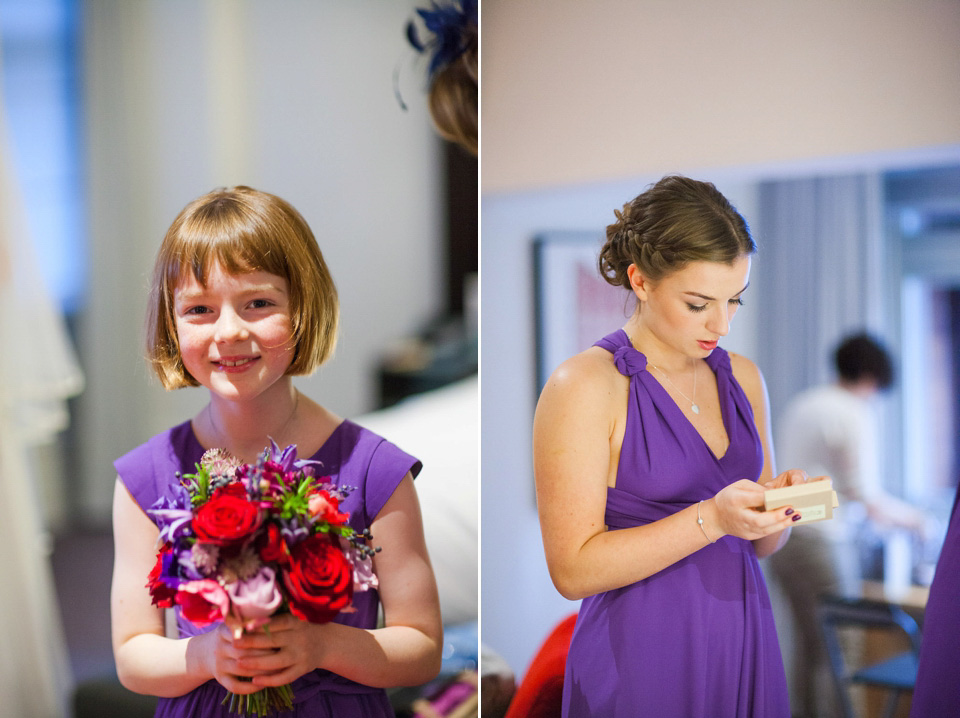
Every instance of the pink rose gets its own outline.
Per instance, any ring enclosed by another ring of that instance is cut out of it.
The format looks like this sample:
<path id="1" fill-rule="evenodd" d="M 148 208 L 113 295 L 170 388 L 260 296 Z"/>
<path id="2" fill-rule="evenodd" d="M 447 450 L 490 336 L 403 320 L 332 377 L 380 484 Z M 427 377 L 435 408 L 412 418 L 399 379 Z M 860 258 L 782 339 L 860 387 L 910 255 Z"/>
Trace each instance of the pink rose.
<path id="1" fill-rule="evenodd" d="M 201 579 L 180 584 L 174 601 L 181 606 L 182 615 L 196 626 L 202 627 L 223 619 L 228 614 L 230 606 L 230 599 L 226 591 L 215 581 L 211 579 Z"/>
<path id="2" fill-rule="evenodd" d="M 232 611 L 234 616 L 246 624 L 267 618 L 275 613 L 282 601 L 282 596 L 276 582 L 275 572 L 270 567 L 264 566 L 251 578 L 244 581 L 239 581 L 227 585 L 227 592 L 232 603 Z"/>
<path id="3" fill-rule="evenodd" d="M 358 549 L 344 539 L 340 540 L 341 547 L 346 557 L 353 566 L 353 573 L 354 591 L 365 591 L 372 588 L 375 589 L 379 586 L 378 578 L 373 568 L 372 557 L 363 553 Z"/>

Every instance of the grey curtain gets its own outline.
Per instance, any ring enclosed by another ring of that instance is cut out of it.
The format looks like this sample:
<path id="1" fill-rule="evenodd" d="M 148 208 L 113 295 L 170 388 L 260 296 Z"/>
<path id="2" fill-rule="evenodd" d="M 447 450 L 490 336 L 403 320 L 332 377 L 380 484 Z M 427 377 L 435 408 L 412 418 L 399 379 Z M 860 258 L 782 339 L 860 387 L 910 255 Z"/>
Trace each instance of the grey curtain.
<path id="1" fill-rule="evenodd" d="M 899 291 L 899 285 L 888 287 L 883 234 L 882 182 L 877 175 L 793 179 L 763 182 L 759 187 L 758 221 L 753 229 L 759 248 L 753 273 L 758 291 L 753 295 L 759 303 L 759 337 L 758 362 L 768 384 L 773 422 L 793 395 L 812 385 L 833 380 L 832 349 L 845 334 L 864 329 L 886 339 L 891 329 L 885 305 L 887 291 Z"/>

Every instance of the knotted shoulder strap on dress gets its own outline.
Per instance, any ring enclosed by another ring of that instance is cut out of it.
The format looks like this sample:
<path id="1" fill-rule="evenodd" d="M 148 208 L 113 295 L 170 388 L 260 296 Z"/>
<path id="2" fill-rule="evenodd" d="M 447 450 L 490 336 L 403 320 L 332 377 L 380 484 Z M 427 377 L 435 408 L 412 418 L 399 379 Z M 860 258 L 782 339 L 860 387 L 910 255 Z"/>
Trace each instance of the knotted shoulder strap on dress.
<path id="1" fill-rule="evenodd" d="M 621 329 L 606 336 L 594 344 L 612 353 L 615 365 L 619 372 L 625 376 L 633 376 L 645 370 L 647 362 L 645 356 L 634 348 L 625 330 Z"/>
<path id="2" fill-rule="evenodd" d="M 638 490 L 637 478 L 653 470 L 653 465 L 659 463 L 667 447 L 682 444 L 690 429 L 685 420 L 678 426 L 671 425 L 664 413 L 679 415 L 672 401 L 657 381 L 647 370 L 646 356 L 634 348 L 626 332 L 621 329 L 601 339 L 594 345 L 611 352 L 616 367 L 621 374 L 630 378 L 630 396 L 628 407 L 627 426 L 618 469 L 618 486 L 608 488 L 604 523 L 611 529 L 627 528 L 652 522 L 666 517 L 703 498 L 709 498 L 710 494 L 701 489 L 682 490 L 672 499 L 652 499 Z M 698 453 L 704 451 L 700 441 L 693 442 Z M 621 463 L 625 461 L 630 462 L 625 470 Z"/>

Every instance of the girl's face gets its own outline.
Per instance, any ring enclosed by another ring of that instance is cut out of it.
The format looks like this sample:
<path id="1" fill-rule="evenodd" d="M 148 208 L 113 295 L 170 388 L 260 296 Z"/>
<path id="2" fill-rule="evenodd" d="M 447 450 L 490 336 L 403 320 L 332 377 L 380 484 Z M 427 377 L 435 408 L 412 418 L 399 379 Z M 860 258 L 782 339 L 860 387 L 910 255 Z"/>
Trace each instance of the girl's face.
<path id="1" fill-rule="evenodd" d="M 731 264 L 703 261 L 693 262 L 656 283 L 643 280 L 636 271 L 632 275 L 634 291 L 644 304 L 641 310 L 642 322 L 662 344 L 688 357 L 701 358 L 708 356 L 717 345 L 718 340 L 728 333 L 732 320 L 742 303 L 742 296 L 748 285 L 751 261 L 749 256 L 742 256 Z"/>
<path id="2" fill-rule="evenodd" d="M 293 338 L 287 282 L 282 277 L 261 271 L 236 275 L 226 274 L 217 262 L 210 267 L 205 289 L 190 273 L 174 291 L 175 320 L 181 355 L 186 370 L 202 385 L 224 398 L 235 400 L 254 398 L 275 384 L 286 372 L 292 362 L 295 350 Z"/>

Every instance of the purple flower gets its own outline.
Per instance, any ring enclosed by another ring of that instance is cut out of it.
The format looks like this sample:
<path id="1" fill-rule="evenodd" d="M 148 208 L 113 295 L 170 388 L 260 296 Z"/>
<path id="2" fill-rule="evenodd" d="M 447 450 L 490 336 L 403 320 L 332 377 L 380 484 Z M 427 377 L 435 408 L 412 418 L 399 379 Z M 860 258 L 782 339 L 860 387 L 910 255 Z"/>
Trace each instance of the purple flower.
<path id="1" fill-rule="evenodd" d="M 157 579 L 161 581 L 172 589 L 177 589 L 183 581 L 180 575 L 180 564 L 178 556 L 171 549 L 160 553 L 160 567 Z"/>
<path id="2" fill-rule="evenodd" d="M 265 453 L 265 460 L 278 464 L 284 474 L 296 471 L 302 471 L 306 476 L 314 476 L 313 465 L 321 465 L 322 462 L 306 459 L 297 459 L 297 446 L 292 444 L 281 450 L 271 437 L 269 449 Z"/>
<path id="3" fill-rule="evenodd" d="M 191 524 L 192 516 L 190 497 L 187 489 L 179 484 L 169 487 L 168 495 L 160 497 L 148 512 L 155 518 L 160 532 L 160 541 L 173 544 L 178 538 L 192 534 Z"/>
<path id="4" fill-rule="evenodd" d="M 211 571 L 204 571 L 202 565 L 198 564 L 195 550 L 197 546 L 201 546 L 201 544 L 195 544 L 194 547 L 187 547 L 174 549 L 177 562 L 179 566 L 179 572 L 186 580 L 198 580 L 206 578 L 210 575 Z"/>
<path id="5" fill-rule="evenodd" d="M 294 517 L 289 519 L 280 519 L 281 533 L 288 546 L 292 546 L 304 540 L 310 536 L 312 532 L 309 528 L 301 524 L 298 518 Z"/>
<path id="6" fill-rule="evenodd" d="M 279 465 L 281 471 L 285 473 L 293 471 L 295 465 L 297 452 L 296 445 L 291 444 L 281 451 L 275 441 L 271 437 L 270 442 L 270 446 L 266 456 L 266 461 L 271 461 Z"/>

